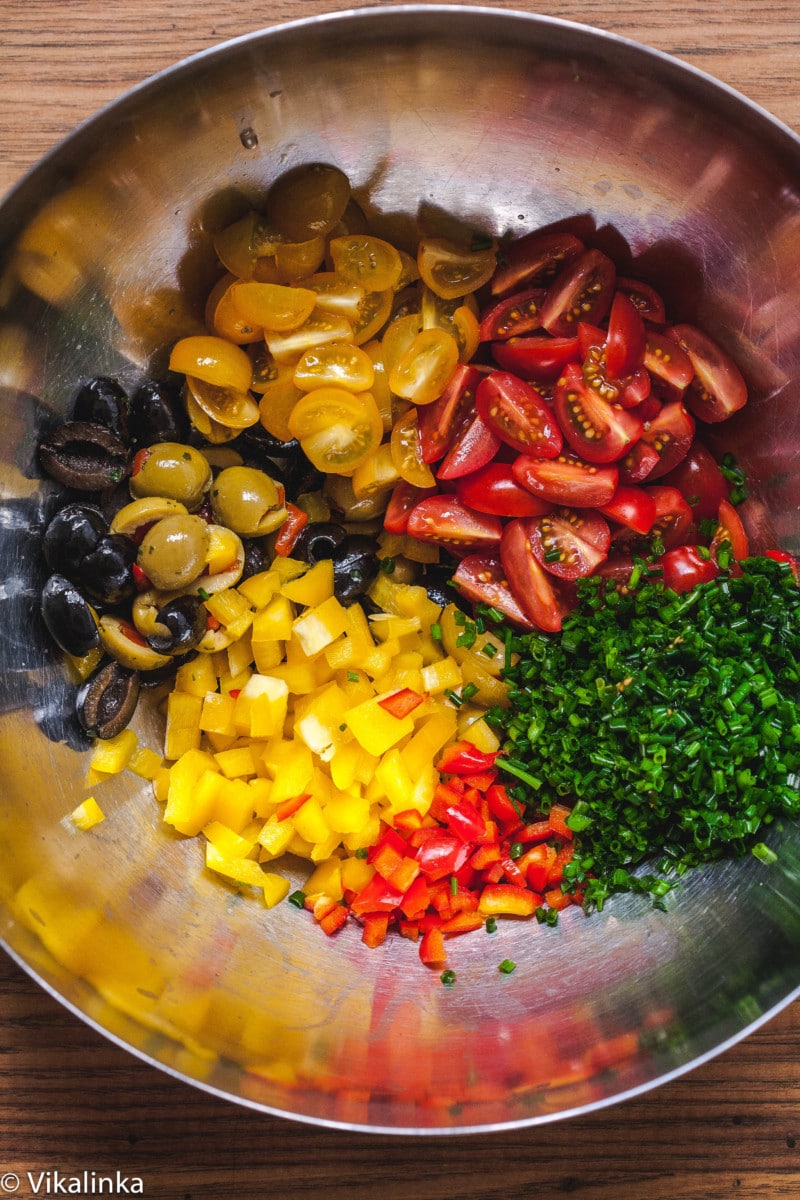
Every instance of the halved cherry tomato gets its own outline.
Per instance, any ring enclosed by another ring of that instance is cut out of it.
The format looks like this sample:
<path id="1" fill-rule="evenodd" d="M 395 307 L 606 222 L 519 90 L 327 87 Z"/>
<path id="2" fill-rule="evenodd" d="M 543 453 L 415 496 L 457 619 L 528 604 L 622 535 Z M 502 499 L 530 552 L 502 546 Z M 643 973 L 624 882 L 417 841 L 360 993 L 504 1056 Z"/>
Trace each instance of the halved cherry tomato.
<path id="1" fill-rule="evenodd" d="M 584 244 L 575 236 L 567 232 L 546 232 L 534 231 L 512 242 L 503 252 L 503 261 L 495 270 L 491 283 L 491 294 L 501 296 L 526 285 L 548 281 L 563 267 L 577 258 L 585 249 Z"/>
<path id="2" fill-rule="evenodd" d="M 476 512 L 460 502 L 456 497 L 447 495 L 434 495 L 422 500 L 410 513 L 407 526 L 407 534 L 420 540 L 431 541 L 446 548 L 467 551 L 497 546 L 503 530 L 499 518 Z"/>
<path id="3" fill-rule="evenodd" d="M 438 478 L 443 480 L 456 479 L 475 471 L 484 466 L 492 460 L 500 447 L 501 441 L 494 429 L 487 425 L 478 413 L 474 413 L 458 432 L 445 458 L 437 472 Z"/>
<path id="4" fill-rule="evenodd" d="M 640 534 L 644 535 L 650 533 L 656 518 L 656 504 L 652 496 L 642 488 L 632 487 L 623 485 L 619 487 L 609 503 L 599 508 L 603 515 Z"/>
<path id="5" fill-rule="evenodd" d="M 592 249 L 584 252 L 561 271 L 550 287 L 542 309 L 542 326 L 554 336 L 567 337 L 574 334 L 580 321 L 598 322 L 606 316 L 612 301 L 616 276 L 616 269 L 613 261 L 600 250 Z"/>
<path id="6" fill-rule="evenodd" d="M 656 516 L 651 531 L 651 535 L 660 537 L 667 550 L 684 543 L 692 525 L 692 511 L 677 489 L 663 485 L 654 485 L 645 489 L 655 502 L 656 508 Z"/>
<path id="7" fill-rule="evenodd" d="M 682 395 L 694 376 L 694 369 L 690 357 L 673 338 L 662 332 L 647 328 L 646 333 L 646 345 L 644 357 L 644 364 L 648 371 L 669 389 L 666 395 L 675 396 Z"/>
<path id="8" fill-rule="evenodd" d="M 441 396 L 459 362 L 458 346 L 453 336 L 442 328 L 424 329 L 416 335 L 391 368 L 389 375 L 389 384 L 392 392 L 421 406 L 431 404 Z"/>
<path id="9" fill-rule="evenodd" d="M 453 439 L 467 416 L 474 407 L 475 393 L 483 373 L 472 365 L 462 364 L 456 367 L 442 395 L 432 403 L 419 410 L 418 417 L 421 457 L 428 464 L 438 461 L 444 457 Z"/>
<path id="10" fill-rule="evenodd" d="M 689 591 L 699 584 L 711 581 L 719 575 L 719 568 L 713 558 L 709 556 L 703 557 L 697 547 L 686 544 L 674 548 L 666 552 L 659 560 L 665 586 L 675 592 L 682 593 Z"/>
<path id="11" fill-rule="evenodd" d="M 616 285 L 617 290 L 626 294 L 632 302 L 644 320 L 657 324 L 663 324 L 666 319 L 665 307 L 663 299 L 655 289 L 643 281 L 626 277 L 618 276 Z"/>
<path id="12" fill-rule="evenodd" d="M 295 405 L 289 417 L 288 424 L 292 436 L 298 438 L 305 453 L 317 469 L 327 473 L 351 475 L 359 465 L 378 449 L 383 435 L 383 423 L 374 399 L 369 392 L 357 394 L 339 388 L 325 387 L 303 394 Z"/>
<path id="13" fill-rule="evenodd" d="M 618 462 L 620 484 L 638 484 L 646 480 L 659 461 L 659 456 L 655 447 L 640 439 L 631 448 Z"/>
<path id="14" fill-rule="evenodd" d="M 461 594 L 476 604 L 484 604 L 495 608 L 514 624 L 525 629 L 533 629 L 533 623 L 528 617 L 511 591 L 504 567 L 497 552 L 471 554 L 461 560 L 453 577 L 453 583 Z"/>
<path id="15" fill-rule="evenodd" d="M 578 360 L 579 346 L 577 337 L 552 337 L 546 334 L 528 337 L 514 338 L 507 342 L 495 342 L 492 346 L 492 355 L 496 363 L 503 369 L 513 372 L 528 381 L 548 383 L 557 379 L 566 363 Z"/>
<path id="16" fill-rule="evenodd" d="M 549 502 L 537 498 L 515 478 L 511 464 L 492 462 L 472 474 L 459 479 L 456 490 L 457 496 L 463 503 L 477 511 L 505 517 L 532 516 L 542 515 L 552 507 Z"/>
<path id="17" fill-rule="evenodd" d="M 402 479 L 415 486 L 423 488 L 433 487 L 435 480 L 429 466 L 422 460 L 417 410 L 412 409 L 397 418 L 392 428 L 390 440 L 391 455 L 394 465 Z"/>
<path id="18" fill-rule="evenodd" d="M 726 498 L 720 504 L 718 512 L 718 527 L 711 542 L 710 551 L 713 558 L 718 559 L 720 548 L 727 543 L 732 560 L 741 561 L 749 556 L 749 540 L 743 524 L 735 508 Z"/>
<path id="19" fill-rule="evenodd" d="M 695 421 L 679 399 L 663 405 L 659 413 L 648 422 L 640 440 L 654 448 L 659 456 L 659 461 L 649 472 L 648 479 L 654 480 L 661 477 L 677 466 L 689 451 L 695 433 Z"/>
<path id="20" fill-rule="evenodd" d="M 618 486 L 619 472 L 615 466 L 599 466 L 585 462 L 573 455 L 565 454 L 551 460 L 541 460 L 520 455 L 512 465 L 512 473 L 517 482 L 540 499 L 553 503 L 584 507 L 599 507 L 610 502 Z"/>
<path id="21" fill-rule="evenodd" d="M 384 527 L 387 532 L 398 534 L 406 534 L 409 516 L 414 507 L 424 498 L 437 493 L 436 487 L 423 489 L 410 484 L 405 481 L 401 481 L 393 488 L 384 516 Z"/>
<path id="22" fill-rule="evenodd" d="M 545 570 L 561 579 L 572 580 L 591 574 L 606 557 L 610 543 L 610 531 L 607 523 L 601 514 L 591 509 L 578 510 L 564 507 L 555 509 L 550 513 L 529 521 L 531 550 L 538 562 Z"/>
<path id="23" fill-rule="evenodd" d="M 640 313 L 626 292 L 617 290 L 612 302 L 609 317 L 608 333 L 605 345 L 605 359 L 608 372 L 613 379 L 621 380 L 628 376 L 643 363 L 646 344 L 646 335 L 644 322 Z"/>
<path id="24" fill-rule="evenodd" d="M 496 244 L 492 243 L 485 249 L 475 250 L 444 238 L 422 238 L 419 243 L 417 255 L 417 264 L 422 280 L 435 294 L 444 299 L 456 299 L 476 291 L 490 280 L 496 267 Z"/>
<path id="25" fill-rule="evenodd" d="M 541 307 L 547 291 L 543 288 L 532 288 L 514 294 L 496 303 L 482 315 L 479 331 L 480 341 L 506 340 L 540 329 L 541 321 L 540 317 Z"/>
<path id="26" fill-rule="evenodd" d="M 586 382 L 579 366 L 571 363 L 566 366 L 554 392 L 554 411 L 565 438 L 576 453 L 592 463 L 609 463 L 621 458 L 640 437 L 644 428 L 643 422 L 631 411 L 601 399 Z"/>
<path id="27" fill-rule="evenodd" d="M 720 503 L 729 498 L 729 487 L 716 460 L 703 443 L 695 439 L 687 454 L 677 466 L 661 478 L 661 483 L 678 488 L 692 510 L 697 521 L 717 519 Z"/>
<path id="28" fill-rule="evenodd" d="M 481 380 L 476 391 L 476 408 L 484 422 L 507 444 L 522 453 L 542 458 L 554 458 L 561 452 L 563 441 L 559 427 L 549 409 L 535 389 L 511 372 L 494 371 Z"/>
<path id="29" fill-rule="evenodd" d="M 685 401 L 696 417 L 706 422 L 715 423 L 726 419 L 743 406 L 747 399 L 747 386 L 739 368 L 730 356 L 707 335 L 688 323 L 672 326 L 668 332 L 688 355 L 694 368 L 694 377 L 686 393 Z"/>
<path id="30" fill-rule="evenodd" d="M 548 632 L 557 632 L 561 629 L 563 620 L 572 607 L 573 597 L 562 581 L 556 579 L 542 568 L 536 558 L 533 548 L 533 539 L 536 533 L 536 518 L 519 518 L 509 522 L 504 528 L 500 544 L 501 561 L 512 592 L 522 609 L 535 626 Z"/>

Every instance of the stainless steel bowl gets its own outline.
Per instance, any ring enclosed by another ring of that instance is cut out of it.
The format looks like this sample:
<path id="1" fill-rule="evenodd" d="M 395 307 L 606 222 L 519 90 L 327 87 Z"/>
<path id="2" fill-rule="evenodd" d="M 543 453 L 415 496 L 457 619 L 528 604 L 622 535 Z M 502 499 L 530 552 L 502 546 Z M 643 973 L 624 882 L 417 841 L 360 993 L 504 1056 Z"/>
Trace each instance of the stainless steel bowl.
<path id="1" fill-rule="evenodd" d="M 274 176 L 305 160 L 330 161 L 345 169 L 376 226 L 406 240 L 459 226 L 516 234 L 571 217 L 592 241 L 663 290 L 673 311 L 702 324 L 734 353 L 748 376 L 753 401 L 722 433 L 757 485 L 747 518 L 757 548 L 774 538 L 800 552 L 797 464 L 800 441 L 800 144 L 791 132 L 723 85 L 658 53 L 588 28 L 511 12 L 426 5 L 344 13 L 269 29 L 197 56 L 141 86 L 75 132 L 18 185 L 0 209 L 0 486 L 0 932 L 10 953 L 59 998 L 102 1031 L 153 1063 L 233 1100 L 307 1121 L 385 1131 L 460 1131 L 549 1121 L 645 1090 L 729 1045 L 794 997 L 800 984 L 800 829 L 772 829 L 778 861 L 769 867 L 751 858 L 693 874 L 675 894 L 666 915 L 631 897 L 616 900 L 599 916 L 566 913 L 557 930 L 509 922 L 492 938 L 464 938 L 454 950 L 458 986 L 446 990 L 402 939 L 369 953 L 354 928 L 329 941 L 289 905 L 268 912 L 235 896 L 204 874 L 198 845 L 168 834 L 148 786 L 127 775 L 94 786 L 108 819 L 89 834 L 77 833 L 65 817 L 87 793 L 87 757 L 73 739 L 64 671 L 39 630 L 37 540 L 56 495 L 36 470 L 37 430 L 52 413 L 65 413 L 80 379 L 104 371 L 131 383 L 162 363 L 169 342 L 196 325 L 214 268 L 211 234 L 264 194 Z M 135 726 L 143 741 L 158 745 L 159 714 L 149 710 Z M 519 964 L 507 978 L 496 969 L 503 957 Z"/>

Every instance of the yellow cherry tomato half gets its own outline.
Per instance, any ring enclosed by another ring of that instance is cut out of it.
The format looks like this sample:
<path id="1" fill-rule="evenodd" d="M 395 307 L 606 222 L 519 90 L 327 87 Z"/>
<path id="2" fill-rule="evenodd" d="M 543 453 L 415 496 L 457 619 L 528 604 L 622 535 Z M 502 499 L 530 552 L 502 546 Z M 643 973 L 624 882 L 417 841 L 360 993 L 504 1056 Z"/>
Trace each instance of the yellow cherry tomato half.
<path id="1" fill-rule="evenodd" d="M 406 482 L 420 488 L 429 488 L 435 486 L 436 480 L 429 466 L 422 459 L 420 443 L 417 411 L 412 409 L 397 418 L 392 428 L 390 442 L 392 459 L 399 474 Z"/>
<path id="2" fill-rule="evenodd" d="M 324 260 L 326 245 L 323 237 L 313 237 L 306 241 L 279 244 L 276 248 L 274 259 L 276 270 L 282 282 L 292 284 L 317 271 Z"/>
<path id="3" fill-rule="evenodd" d="M 263 339 L 263 330 L 259 325 L 251 323 L 244 319 L 232 303 L 230 287 L 238 282 L 234 275 L 227 273 L 213 287 L 206 302 L 205 315 L 206 326 L 216 335 L 240 345 L 254 343 Z"/>
<path id="4" fill-rule="evenodd" d="M 460 363 L 467 363 L 473 358 L 480 344 L 480 327 L 478 319 L 471 307 L 460 305 L 453 314 L 453 327 L 452 332 L 458 346 Z"/>
<path id="5" fill-rule="evenodd" d="M 396 361 L 390 372 L 389 383 L 393 393 L 418 405 L 431 404 L 441 395 L 459 361 L 459 351 L 455 338 L 442 329 L 428 329 L 418 333 Z"/>
<path id="6" fill-rule="evenodd" d="M 188 375 L 186 379 L 187 388 L 196 404 L 212 420 L 232 430 L 238 431 L 255 425 L 259 419 L 259 410 L 257 404 L 249 393 L 218 386 Z"/>
<path id="7" fill-rule="evenodd" d="M 357 467 L 376 451 L 382 440 L 383 428 L 380 413 L 370 392 L 355 394 L 340 388 L 326 387 L 317 389 L 302 396 L 295 406 L 288 420 L 289 430 L 300 442 L 305 453 L 315 467 L 325 473 L 351 476 Z"/>
<path id="8" fill-rule="evenodd" d="M 357 316 L 353 324 L 354 334 L 354 340 L 357 345 L 362 345 L 377 335 L 386 323 L 391 314 L 394 293 L 391 288 L 383 291 L 366 293 L 360 305 Z"/>
<path id="9" fill-rule="evenodd" d="M 276 246 L 281 239 L 279 235 L 269 228 L 262 215 L 255 211 L 250 211 L 237 221 L 228 226 L 215 236 L 213 242 L 214 248 L 220 261 L 226 269 L 239 279 L 251 279 L 257 262 L 261 256 L 274 254 Z"/>
<path id="10" fill-rule="evenodd" d="M 299 242 L 318 236 L 327 236 L 342 219 L 350 199 L 350 184 L 348 178 L 340 169 L 328 164 L 305 164 L 284 174 L 272 185 L 267 198 L 267 209 L 270 217 L 290 241 Z"/>
<path id="11" fill-rule="evenodd" d="M 365 297 L 364 289 L 358 285 L 349 283 L 341 278 L 334 272 L 318 272 L 299 281 L 298 286 L 314 291 L 317 298 L 316 305 L 319 310 L 335 315 L 343 316 L 352 321 L 358 320 L 360 308 Z"/>
<path id="12" fill-rule="evenodd" d="M 236 282 L 231 288 L 231 303 L 244 320 L 269 331 L 285 332 L 298 328 L 309 318 L 316 304 L 316 293 L 308 289 L 266 282 Z"/>
<path id="13" fill-rule="evenodd" d="M 491 279 L 497 264 L 496 255 L 497 247 L 493 241 L 488 249 L 474 250 L 445 238 L 422 238 L 418 246 L 417 263 L 421 279 L 431 290 L 444 299 L 455 299 L 477 290 Z"/>
<path id="14" fill-rule="evenodd" d="M 372 388 L 375 373 L 371 358 L 365 351 L 352 344 L 332 342 L 306 351 L 299 360 L 294 372 L 294 384 L 304 392 L 325 386 L 337 386 L 353 392 L 365 392 Z"/>
<path id="15" fill-rule="evenodd" d="M 381 339 L 382 353 L 386 369 L 390 373 L 395 365 L 421 332 L 423 327 L 421 317 L 418 312 L 411 312 L 393 319 L 387 327 Z"/>
<path id="16" fill-rule="evenodd" d="M 220 337 L 209 335 L 191 335 L 176 342 L 170 355 L 169 368 L 173 371 L 240 392 L 249 391 L 253 372 L 251 360 L 243 349 Z"/>
<path id="17" fill-rule="evenodd" d="M 353 493 L 358 501 L 390 490 L 401 478 L 393 457 L 390 445 L 385 442 L 372 454 L 356 468 L 352 476 Z"/>
<path id="18" fill-rule="evenodd" d="M 266 331 L 265 340 L 269 351 L 276 361 L 295 364 L 306 351 L 334 342 L 353 342 L 353 328 L 351 323 L 345 318 L 314 310 L 308 320 L 296 329 L 283 333 Z"/>
<path id="19" fill-rule="evenodd" d="M 382 291 L 395 288 L 403 272 L 403 262 L 399 253 L 390 243 L 371 235 L 346 235 L 330 239 L 329 251 L 335 270 L 343 279 L 363 287 L 370 292 Z"/>

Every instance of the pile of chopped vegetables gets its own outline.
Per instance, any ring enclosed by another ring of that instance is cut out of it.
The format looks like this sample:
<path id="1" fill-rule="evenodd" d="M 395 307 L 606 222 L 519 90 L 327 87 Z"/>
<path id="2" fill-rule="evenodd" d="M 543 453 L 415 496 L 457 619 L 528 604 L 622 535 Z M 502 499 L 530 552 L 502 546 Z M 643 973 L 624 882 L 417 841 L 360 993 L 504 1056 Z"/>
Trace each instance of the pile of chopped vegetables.
<path id="1" fill-rule="evenodd" d="M 796 565 L 787 554 L 754 560 L 737 508 L 747 489 L 735 462 L 716 462 L 696 429 L 733 416 L 747 401 L 746 384 L 732 358 L 701 329 L 669 321 L 660 294 L 568 231 L 536 231 L 510 243 L 475 234 L 458 241 L 423 235 L 411 254 L 372 234 L 342 171 L 316 164 L 276 180 L 261 211 L 249 211 L 213 239 L 222 274 L 207 300 L 204 325 L 172 346 L 169 380 L 145 382 L 129 397 L 115 380 L 97 378 L 81 388 L 72 417 L 42 438 L 39 462 L 68 492 L 45 537 L 44 622 L 81 680 L 77 717 L 94 744 L 90 785 L 126 768 L 152 780 L 168 826 L 203 840 L 206 867 L 231 884 L 310 911 L 328 935 L 355 919 L 370 947 L 394 931 L 417 942 L 423 963 L 445 964 L 445 940 L 510 916 L 554 924 L 564 907 L 599 908 L 614 891 L 649 891 L 659 904 L 677 876 L 700 862 L 753 848 L 762 825 L 797 810 Z M 166 722 L 163 756 L 139 744 L 128 724 L 146 685 L 162 685 Z M 291 892 L 285 855 L 313 864 L 303 890 Z M 72 815 L 82 829 L 103 819 L 91 796 Z"/>

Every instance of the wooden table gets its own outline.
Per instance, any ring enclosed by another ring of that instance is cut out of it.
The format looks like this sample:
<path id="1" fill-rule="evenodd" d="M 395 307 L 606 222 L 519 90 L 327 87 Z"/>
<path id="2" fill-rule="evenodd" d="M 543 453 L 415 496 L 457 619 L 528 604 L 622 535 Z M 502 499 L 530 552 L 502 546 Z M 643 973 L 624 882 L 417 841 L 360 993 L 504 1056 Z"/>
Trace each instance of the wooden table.
<path id="1" fill-rule="evenodd" d="M 532 1130 L 469 1138 L 396 1139 L 309 1128 L 250 1112 L 200 1093 L 146 1066 L 96 1035 L 37 988 L 8 960 L 0 956 L 0 1197 L 8 1171 L 23 1177 L 18 1196 L 33 1195 L 24 1173 L 60 1172 L 119 1172 L 142 1179 L 145 1196 L 173 1200 L 231 1200 L 239 1196 L 280 1200 L 317 1196 L 338 1199 L 490 1200 L 502 1196 L 549 1198 L 570 1193 L 591 1200 L 744 1200 L 800 1198 L 800 1005 L 790 1007 L 741 1044 L 694 1072 L 641 1098 L 570 1122 Z M 219 0 L 0 0 L 0 194 L 72 126 L 127 88 L 180 58 L 265 24 L 344 7 L 333 0 L 275 0 L 268 11 Z M 537 11 L 598 26 L 669 52 L 728 82 L 800 131 L 800 95 L 796 67 L 800 41 L 800 8 L 795 0 L 614 0 L 597 7 L 580 0 L 541 1 Z"/>

